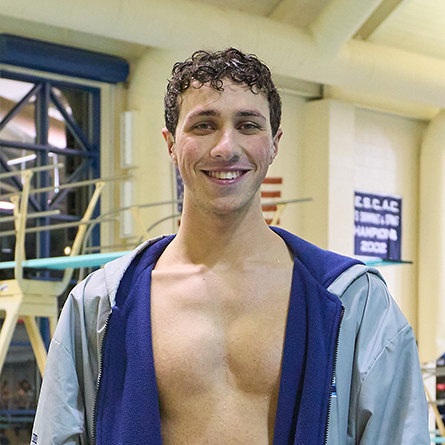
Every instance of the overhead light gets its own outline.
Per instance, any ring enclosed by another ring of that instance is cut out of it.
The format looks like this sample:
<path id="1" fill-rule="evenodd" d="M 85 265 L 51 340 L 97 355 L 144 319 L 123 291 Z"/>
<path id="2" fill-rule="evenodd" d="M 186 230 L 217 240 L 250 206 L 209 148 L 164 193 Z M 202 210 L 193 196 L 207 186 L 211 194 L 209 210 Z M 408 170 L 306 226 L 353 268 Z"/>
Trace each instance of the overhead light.
<path id="1" fill-rule="evenodd" d="M 36 159 L 37 155 L 36 154 L 32 154 L 30 155 L 24 156 L 17 158 L 12 159 L 7 161 L 7 165 L 10 166 L 26 162 Z"/>
<path id="2" fill-rule="evenodd" d="M 15 204 L 14 204 L 10 202 L 4 201 L 0 201 L 0 209 L 5 210 L 13 210 L 15 208 Z"/>

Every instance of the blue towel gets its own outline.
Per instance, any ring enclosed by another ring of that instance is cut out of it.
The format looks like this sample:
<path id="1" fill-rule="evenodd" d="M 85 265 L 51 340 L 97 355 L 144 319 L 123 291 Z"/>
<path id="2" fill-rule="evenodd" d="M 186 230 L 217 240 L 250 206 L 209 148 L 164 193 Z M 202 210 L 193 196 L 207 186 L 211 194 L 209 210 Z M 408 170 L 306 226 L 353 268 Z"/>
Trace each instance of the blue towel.
<path id="1" fill-rule="evenodd" d="M 287 242 L 294 256 L 294 266 L 288 318 L 283 355 L 282 367 L 273 445 L 303 444 L 308 445 L 322 445 L 325 437 L 336 344 L 342 309 L 339 299 L 325 290 L 340 273 L 359 261 L 322 250 L 281 229 L 271 228 Z M 158 398 L 152 348 L 150 306 L 151 273 L 158 258 L 173 238 L 169 236 L 157 242 L 138 255 L 127 270 L 120 284 L 108 326 L 103 352 L 103 370 L 98 396 L 96 432 L 96 444 L 101 445 L 113 443 L 121 445 L 162 445 Z"/>

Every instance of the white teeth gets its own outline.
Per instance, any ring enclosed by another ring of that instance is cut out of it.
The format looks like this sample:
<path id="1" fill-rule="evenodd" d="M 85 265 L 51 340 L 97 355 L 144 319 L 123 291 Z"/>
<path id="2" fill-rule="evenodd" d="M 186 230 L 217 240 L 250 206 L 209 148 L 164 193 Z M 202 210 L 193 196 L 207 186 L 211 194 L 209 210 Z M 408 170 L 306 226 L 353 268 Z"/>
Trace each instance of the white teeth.
<path id="1" fill-rule="evenodd" d="M 209 171 L 208 174 L 212 177 L 217 179 L 228 180 L 234 179 L 240 176 L 241 176 L 241 171 L 230 171 L 226 172 L 220 171 L 222 172 L 214 171 Z"/>

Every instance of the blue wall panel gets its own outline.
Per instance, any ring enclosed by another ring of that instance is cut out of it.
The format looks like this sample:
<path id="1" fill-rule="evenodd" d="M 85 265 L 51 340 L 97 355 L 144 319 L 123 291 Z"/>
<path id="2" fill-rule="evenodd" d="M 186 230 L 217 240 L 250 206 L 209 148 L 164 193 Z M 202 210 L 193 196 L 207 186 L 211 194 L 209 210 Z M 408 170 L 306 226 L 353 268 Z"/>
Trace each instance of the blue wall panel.
<path id="1" fill-rule="evenodd" d="M 7 64 L 33 69 L 109 83 L 116 83 L 125 81 L 129 73 L 129 64 L 125 59 L 107 54 L 85 50 L 69 46 L 62 45 L 6 34 L 0 34 L 0 62 Z"/>

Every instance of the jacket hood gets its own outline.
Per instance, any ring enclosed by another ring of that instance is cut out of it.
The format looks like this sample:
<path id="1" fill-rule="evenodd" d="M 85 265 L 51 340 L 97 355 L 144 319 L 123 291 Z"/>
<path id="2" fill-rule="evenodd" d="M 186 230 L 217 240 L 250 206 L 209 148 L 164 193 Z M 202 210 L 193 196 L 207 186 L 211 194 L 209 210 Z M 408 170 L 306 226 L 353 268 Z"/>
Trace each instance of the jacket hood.
<path id="1" fill-rule="evenodd" d="M 141 244 L 130 253 L 110 262 L 106 263 L 104 267 L 105 280 L 107 292 L 112 308 L 115 304 L 116 295 L 118 288 L 123 276 L 131 263 L 137 255 L 153 244 L 167 237 L 165 234 L 161 236 L 148 240 Z"/>

